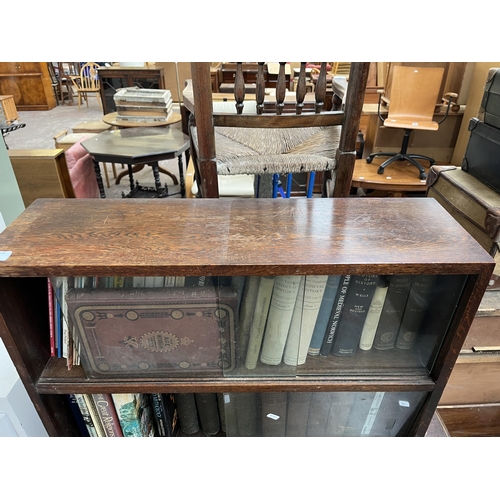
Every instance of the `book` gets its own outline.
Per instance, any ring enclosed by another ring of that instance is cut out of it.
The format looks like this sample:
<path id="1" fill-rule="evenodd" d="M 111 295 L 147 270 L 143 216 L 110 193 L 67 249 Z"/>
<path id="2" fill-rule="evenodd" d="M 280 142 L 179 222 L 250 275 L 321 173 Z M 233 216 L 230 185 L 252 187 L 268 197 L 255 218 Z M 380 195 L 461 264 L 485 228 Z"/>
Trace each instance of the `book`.
<path id="1" fill-rule="evenodd" d="M 396 348 L 403 349 L 410 349 L 412 346 L 418 333 L 428 307 L 430 295 L 436 278 L 434 275 L 416 275 L 413 279 L 408 298 L 403 314 L 396 340 Z"/>
<path id="2" fill-rule="evenodd" d="M 74 394 L 75 400 L 77 403 L 81 414 L 86 426 L 89 437 L 99 437 L 97 432 L 96 427 L 93 421 L 83 395 L 81 394 Z"/>
<path id="3" fill-rule="evenodd" d="M 84 437 L 90 437 L 90 435 L 86 425 L 86 423 L 81 412 L 75 396 L 74 394 L 67 394 L 66 397 L 70 406 L 71 411 L 74 417 L 78 427 L 83 438 Z"/>
<path id="4" fill-rule="evenodd" d="M 260 278 L 251 323 L 247 350 L 245 360 L 245 368 L 250 369 L 256 368 L 259 357 L 267 319 L 273 293 L 275 278 L 264 276 Z"/>
<path id="5" fill-rule="evenodd" d="M 239 309 L 239 315 L 238 328 L 236 334 L 236 345 L 235 347 L 237 355 L 238 363 L 240 365 L 244 364 L 245 358 L 247 354 L 250 332 L 260 280 L 260 276 L 252 276 L 246 278 L 242 294 L 241 303 Z"/>
<path id="6" fill-rule="evenodd" d="M 198 416 L 202 432 L 207 436 L 214 436 L 220 432 L 220 422 L 218 410 L 218 406 L 216 393 L 195 393 L 195 399 Z"/>
<path id="7" fill-rule="evenodd" d="M 275 280 L 263 341 L 262 349 L 260 357 L 260 361 L 265 364 L 272 365 L 278 365 L 281 363 L 289 329 L 292 317 L 301 277 L 299 276 L 277 276 Z"/>
<path id="8" fill-rule="evenodd" d="M 284 437 L 286 433 L 287 400 L 287 392 L 265 392 L 261 394 L 261 407 L 262 437 Z"/>
<path id="9" fill-rule="evenodd" d="M 350 356 L 354 355 L 358 347 L 368 310 L 379 280 L 379 275 L 358 275 L 351 278 L 338 328 L 338 334 L 334 337 L 332 347 L 332 354 L 339 356 Z"/>
<path id="10" fill-rule="evenodd" d="M 371 429 L 375 420 L 384 396 L 384 392 L 361 392 L 357 393 L 354 393 L 354 398 L 347 421 L 344 436 L 349 437 L 362 437 L 370 435 Z"/>
<path id="11" fill-rule="evenodd" d="M 290 392 L 288 395 L 287 414 L 286 423 L 286 430 L 285 435 L 288 437 L 305 437 L 306 435 L 311 400 L 312 396 L 312 392 Z"/>
<path id="12" fill-rule="evenodd" d="M 124 437 L 142 437 L 140 414 L 140 405 L 139 400 L 141 396 L 140 394 L 111 394 L 112 398 Z"/>
<path id="13" fill-rule="evenodd" d="M 369 350 L 372 348 L 376 332 L 380 318 L 387 293 L 388 287 L 388 276 L 381 276 L 370 305 L 363 327 L 359 344 L 359 348 L 363 350 Z"/>
<path id="14" fill-rule="evenodd" d="M 344 305 L 345 299 L 349 286 L 351 275 L 343 275 L 340 280 L 329 319 L 327 325 L 320 351 L 320 355 L 325 356 L 330 355 L 334 338 L 336 334 Z"/>
<path id="15" fill-rule="evenodd" d="M 200 428 L 199 426 L 198 413 L 196 405 L 195 397 L 193 393 L 179 393 L 174 395 L 174 399 L 176 406 L 180 429 L 184 433 L 190 435 L 199 432 Z"/>
<path id="16" fill-rule="evenodd" d="M 89 413 L 91 419 L 94 425 L 96 431 L 97 437 L 104 437 L 106 436 L 104 428 L 102 423 L 97 409 L 96 404 L 91 394 L 84 394 L 83 397 Z"/>
<path id="17" fill-rule="evenodd" d="M 157 434 L 157 430 L 155 426 L 155 422 L 153 409 L 150 400 L 149 396 L 146 394 L 139 394 L 138 401 L 138 412 L 140 416 L 140 428 L 142 437 L 155 437 Z"/>
<path id="18" fill-rule="evenodd" d="M 302 277 L 298 292 L 286 345 L 283 359 L 286 364 L 294 366 L 300 365 L 305 363 L 311 340 L 328 278 L 326 275 L 313 275 Z"/>
<path id="19" fill-rule="evenodd" d="M 66 294 L 70 315 L 78 333 L 82 350 L 82 365 L 87 376 L 96 378 L 123 375 L 149 376 L 175 372 L 184 372 L 188 374 L 219 373 L 231 370 L 234 366 L 234 327 L 236 319 L 236 294 L 231 287 L 204 287 L 190 288 L 175 287 L 169 288 L 73 289 Z"/>
<path id="20" fill-rule="evenodd" d="M 238 437 L 238 429 L 235 403 L 236 399 L 235 397 L 236 393 L 222 393 L 219 404 L 223 404 L 224 408 L 224 413 L 225 429 L 223 429 L 227 437 Z M 220 405 L 219 407 L 219 413 L 220 411 Z M 221 424 L 222 427 L 222 421 Z"/>
<path id="21" fill-rule="evenodd" d="M 94 401 L 96 409 L 106 436 L 107 437 L 123 437 L 123 433 L 121 429 L 118 417 L 111 394 L 92 394 L 91 396 Z"/>
<path id="22" fill-rule="evenodd" d="M 331 392 L 330 406 L 325 431 L 325 437 L 342 437 L 351 435 L 348 425 L 348 419 L 352 409 L 352 406 L 356 397 L 356 393 L 350 392 Z"/>
<path id="23" fill-rule="evenodd" d="M 62 359 L 63 355 L 63 336 L 62 313 L 62 308 L 61 304 L 62 294 L 62 282 L 60 278 L 56 278 L 54 293 L 55 301 L 55 331 L 56 335 L 57 357 Z"/>
<path id="24" fill-rule="evenodd" d="M 373 344 L 374 348 L 380 350 L 388 350 L 394 347 L 397 335 L 401 322 L 402 317 L 411 286 L 412 275 L 394 275 L 389 277 L 389 282 L 388 289 Z"/>
<path id="25" fill-rule="evenodd" d="M 145 287 L 163 287 L 165 283 L 165 277 L 161 276 L 157 276 L 155 277 L 145 277 Z"/>
<path id="26" fill-rule="evenodd" d="M 133 279 L 132 286 L 136 288 L 141 288 L 145 287 L 145 277 L 133 277 Z"/>
<path id="27" fill-rule="evenodd" d="M 226 433 L 226 415 L 224 399 L 224 394 L 222 393 L 218 393 L 216 394 L 217 398 L 217 403 L 218 407 L 219 415 L 221 430 L 224 433 Z"/>
<path id="28" fill-rule="evenodd" d="M 50 278 L 47 278 L 48 286 L 48 295 L 49 317 L 49 322 L 50 354 L 52 358 L 56 356 L 55 331 L 55 321 L 54 294 L 51 283 Z"/>
<path id="29" fill-rule="evenodd" d="M 324 338 L 336 295 L 340 283 L 341 275 L 332 275 L 328 277 L 317 318 L 308 350 L 308 354 L 314 356 L 320 354 L 320 349 Z"/>
<path id="30" fill-rule="evenodd" d="M 233 393 L 237 428 L 237 436 L 242 437 L 255 437 L 260 435 L 260 407 L 259 394 L 251 392 L 247 392 L 245 393 Z"/>
<path id="31" fill-rule="evenodd" d="M 153 416 L 155 421 L 155 427 L 157 431 L 157 436 L 162 437 L 171 437 L 176 436 L 178 429 L 178 423 L 177 412 L 173 395 L 169 393 L 153 393 L 149 395 L 153 412 Z"/>
<path id="32" fill-rule="evenodd" d="M 307 420 L 306 433 L 306 437 L 321 437 L 325 436 L 330 409 L 332 398 L 332 393 L 326 392 L 313 392 L 311 398 L 309 412 Z"/>

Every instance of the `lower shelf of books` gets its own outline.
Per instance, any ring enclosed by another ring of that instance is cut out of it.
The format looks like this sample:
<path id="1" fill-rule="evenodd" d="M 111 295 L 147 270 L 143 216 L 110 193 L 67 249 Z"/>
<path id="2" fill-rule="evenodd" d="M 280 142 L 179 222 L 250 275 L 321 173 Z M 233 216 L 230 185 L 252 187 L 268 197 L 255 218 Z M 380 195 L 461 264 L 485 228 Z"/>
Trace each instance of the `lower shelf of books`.
<path id="1" fill-rule="evenodd" d="M 263 437 L 394 437 L 407 435 L 426 397 L 426 392 L 265 392 L 259 393 L 245 392 L 241 393 L 110 394 L 75 394 L 68 397 L 83 436 L 98 437 L 175 437 L 194 436 Z"/>

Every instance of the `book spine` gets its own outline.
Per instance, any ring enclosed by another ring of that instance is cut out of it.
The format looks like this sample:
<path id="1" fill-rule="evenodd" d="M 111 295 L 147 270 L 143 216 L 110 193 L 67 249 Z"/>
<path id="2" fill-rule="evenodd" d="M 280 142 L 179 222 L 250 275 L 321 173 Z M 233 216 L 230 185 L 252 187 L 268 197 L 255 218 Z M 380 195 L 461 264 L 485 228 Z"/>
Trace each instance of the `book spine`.
<path id="1" fill-rule="evenodd" d="M 239 319 L 238 328 L 236 332 L 236 351 L 239 364 L 244 364 L 245 358 L 247 354 L 250 332 L 260 280 L 261 278 L 256 276 L 246 278 L 242 294 L 241 303 L 239 310 Z"/>
<path id="2" fill-rule="evenodd" d="M 369 436 L 372 430 L 375 421 L 379 412 L 385 393 L 383 392 L 375 392 L 372 403 L 369 410 L 365 421 L 363 426 L 361 430 L 361 436 Z"/>
<path id="3" fill-rule="evenodd" d="M 79 429 L 82 437 L 90 437 L 86 424 L 85 420 L 81 412 L 75 396 L 74 394 L 67 394 L 66 397 L 70 406 L 72 412 Z"/>
<path id="4" fill-rule="evenodd" d="M 137 288 L 141 288 L 145 287 L 145 277 L 133 277 L 133 287 Z"/>
<path id="5" fill-rule="evenodd" d="M 275 393 L 271 392 L 261 394 L 262 427 L 262 437 L 284 437 L 286 433 L 287 398 L 287 392 L 281 392 Z"/>
<path id="6" fill-rule="evenodd" d="M 186 434 L 190 435 L 199 432 L 200 428 L 199 429 L 198 413 L 197 411 L 195 397 L 193 393 L 180 393 L 174 395 L 178 416 L 181 431 Z"/>
<path id="7" fill-rule="evenodd" d="M 171 276 L 167 276 L 166 278 L 165 276 L 165 287 L 172 287 L 176 286 L 176 277 Z"/>
<path id="8" fill-rule="evenodd" d="M 314 392 L 311 397 L 310 408 L 307 421 L 306 434 L 307 437 L 324 437 L 326 430 L 332 397 L 332 393 Z"/>
<path id="9" fill-rule="evenodd" d="M 348 289 L 351 279 L 351 275 L 342 275 L 340 282 L 334 302 L 334 303 L 327 326 L 324 338 L 320 350 L 320 355 L 325 356 L 330 355 L 335 336 L 337 332 Z"/>
<path id="10" fill-rule="evenodd" d="M 86 426 L 88 433 L 90 437 L 98 437 L 98 434 L 85 400 L 84 396 L 81 394 L 75 394 L 75 399 L 77 403 Z"/>
<path id="11" fill-rule="evenodd" d="M 260 416 L 259 399 L 258 393 L 249 392 L 245 393 L 234 393 L 234 400 L 237 425 L 237 436 L 242 437 L 257 437 L 259 434 L 259 418 Z"/>
<path id="12" fill-rule="evenodd" d="M 185 286 L 185 277 L 183 276 L 179 276 L 175 277 L 175 286 L 177 287 L 181 287 Z"/>
<path id="13" fill-rule="evenodd" d="M 348 420 L 356 397 L 356 393 L 348 392 L 339 392 L 331 394 L 330 408 L 325 431 L 325 437 L 342 437 L 352 435 L 348 426 Z"/>
<path id="14" fill-rule="evenodd" d="M 412 275 L 395 275 L 390 277 L 387 294 L 385 299 L 383 308 L 375 336 L 373 347 L 378 350 L 388 350 L 394 347 L 398 331 L 400 326 L 403 313 L 409 293 L 412 279 Z"/>
<path id="15" fill-rule="evenodd" d="M 308 350 L 309 355 L 315 356 L 320 354 L 320 350 L 326 331 L 336 295 L 340 283 L 341 275 L 333 275 L 328 277 L 317 319 L 314 328 L 310 344 Z"/>
<path id="16" fill-rule="evenodd" d="M 210 436 L 217 435 L 220 431 L 220 421 L 218 411 L 218 406 L 216 393 L 196 393 L 195 396 L 196 405 L 202 431 L 205 435 Z"/>
<path id="17" fill-rule="evenodd" d="M 168 427 L 166 419 L 165 411 L 163 407 L 163 403 L 162 398 L 160 393 L 154 393 L 149 395 L 151 402 L 155 424 L 159 437 L 168 437 Z"/>
<path id="18" fill-rule="evenodd" d="M 314 328 L 321 304 L 328 276 L 324 275 L 303 276 L 297 297 L 291 324 L 284 353 L 284 362 L 289 365 L 295 366 L 300 365 L 305 363 Z"/>
<path id="19" fill-rule="evenodd" d="M 93 422 L 98 437 L 105 437 L 106 435 L 95 403 L 93 398 L 91 394 L 84 394 L 83 396 L 91 418 Z"/>
<path id="20" fill-rule="evenodd" d="M 116 412 L 111 394 L 91 394 L 94 401 L 106 435 L 106 437 L 123 437 L 123 435 Z"/>
<path id="21" fill-rule="evenodd" d="M 226 415 L 224 401 L 224 394 L 222 393 L 218 393 L 216 394 L 217 398 L 217 402 L 220 421 L 220 425 L 222 433 L 226 433 Z"/>
<path id="22" fill-rule="evenodd" d="M 255 369 L 257 364 L 264 334 L 268 314 L 275 280 L 273 277 L 261 277 L 259 283 L 251 324 L 247 351 L 245 361 L 245 368 L 250 369 Z"/>
<path id="23" fill-rule="evenodd" d="M 339 356 L 350 356 L 354 355 L 357 349 L 368 310 L 379 280 L 379 275 L 362 275 L 353 277 L 346 297 L 344 307 L 340 321 L 338 334 L 334 339 L 332 347 L 332 354 Z"/>
<path id="24" fill-rule="evenodd" d="M 123 435 L 125 437 L 142 437 L 139 418 L 137 409 L 138 403 L 138 395 L 134 394 L 111 394 L 112 398 Z"/>
<path id="25" fill-rule="evenodd" d="M 372 348 L 377 328 L 379 322 L 388 288 L 388 278 L 381 276 L 380 282 L 377 286 L 368 311 L 363 328 L 359 344 L 359 348 L 363 350 L 369 350 Z"/>
<path id="26" fill-rule="evenodd" d="M 117 276 L 119 277 L 114 277 L 113 282 L 113 287 L 116 288 L 123 288 L 125 285 L 125 277 L 121 277 Z"/>
<path id="27" fill-rule="evenodd" d="M 157 288 L 163 287 L 165 282 L 165 278 L 160 276 L 155 276 L 157 277 L 146 277 L 145 280 L 145 287 L 159 287 Z"/>
<path id="28" fill-rule="evenodd" d="M 61 281 L 58 279 L 56 283 L 55 296 L 55 328 L 56 334 L 57 358 L 63 358 L 63 334 L 62 319 L 61 296 Z"/>
<path id="29" fill-rule="evenodd" d="M 286 431 L 285 435 L 288 437 L 305 437 L 306 435 L 312 392 L 290 392 L 288 395 L 287 416 L 286 425 Z"/>
<path id="30" fill-rule="evenodd" d="M 270 365 L 278 365 L 282 362 L 283 353 L 292 317 L 301 277 L 299 276 L 277 276 L 275 282 L 263 342 L 262 350 L 260 358 L 261 362 Z"/>
<path id="31" fill-rule="evenodd" d="M 138 412 L 140 423 L 141 437 L 155 437 L 157 434 L 157 430 L 155 426 L 153 410 L 151 404 L 150 399 L 148 394 L 138 394 Z"/>
<path id="32" fill-rule="evenodd" d="M 49 324 L 50 346 L 50 353 L 51 357 L 56 357 L 55 336 L 55 320 L 54 316 L 55 312 L 54 305 L 54 298 L 53 291 L 51 283 L 50 278 L 47 278 L 48 286 L 48 294 L 49 316 Z"/>
<path id="33" fill-rule="evenodd" d="M 396 348 L 403 349 L 410 349 L 412 346 L 418 333 L 429 303 L 429 299 L 436 277 L 432 275 L 416 275 L 413 280 L 399 330 L 396 339 Z"/>

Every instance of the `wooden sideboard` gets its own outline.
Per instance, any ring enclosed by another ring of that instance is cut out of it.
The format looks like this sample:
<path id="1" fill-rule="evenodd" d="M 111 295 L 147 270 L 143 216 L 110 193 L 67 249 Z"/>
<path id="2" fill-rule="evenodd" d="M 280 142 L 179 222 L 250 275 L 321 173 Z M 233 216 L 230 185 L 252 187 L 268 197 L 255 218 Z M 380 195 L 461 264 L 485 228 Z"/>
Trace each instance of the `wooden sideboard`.
<path id="1" fill-rule="evenodd" d="M 52 109 L 56 106 L 56 102 L 51 82 L 50 76 L 46 62 L 0 62 L 0 94 L 13 96 L 17 110 L 22 111 L 32 111 L 39 110 L 46 111 Z"/>
<path id="2" fill-rule="evenodd" d="M 163 67 L 149 65 L 144 67 L 122 67 L 118 66 L 104 67 L 99 68 L 98 72 L 100 83 L 100 92 L 104 115 L 115 112 L 116 108 L 113 97 L 117 90 L 127 87 L 136 87 L 148 89 L 166 89 L 165 84 L 164 71 Z"/>

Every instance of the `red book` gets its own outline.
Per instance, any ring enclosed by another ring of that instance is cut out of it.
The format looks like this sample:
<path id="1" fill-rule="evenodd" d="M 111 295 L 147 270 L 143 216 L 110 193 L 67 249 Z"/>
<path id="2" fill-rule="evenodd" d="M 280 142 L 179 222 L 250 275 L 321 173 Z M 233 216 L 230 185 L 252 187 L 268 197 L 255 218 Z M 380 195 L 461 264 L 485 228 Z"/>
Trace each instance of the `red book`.
<path id="1" fill-rule="evenodd" d="M 54 310 L 54 298 L 52 286 L 49 278 L 47 278 L 48 286 L 48 292 L 49 314 L 49 321 L 50 343 L 50 351 L 51 357 L 55 357 L 56 355 L 55 337 Z"/>
<path id="2" fill-rule="evenodd" d="M 83 367 L 88 377 L 141 376 L 161 376 L 167 373 L 200 374 L 220 374 L 234 367 L 234 330 L 236 322 L 237 295 L 232 287 L 167 287 L 162 288 L 76 289 L 69 290 L 66 296 L 69 314 L 79 336 Z"/>
<path id="3" fill-rule="evenodd" d="M 95 403 L 106 437 L 123 437 L 123 433 L 119 421 L 112 397 L 110 394 L 92 394 Z"/>

